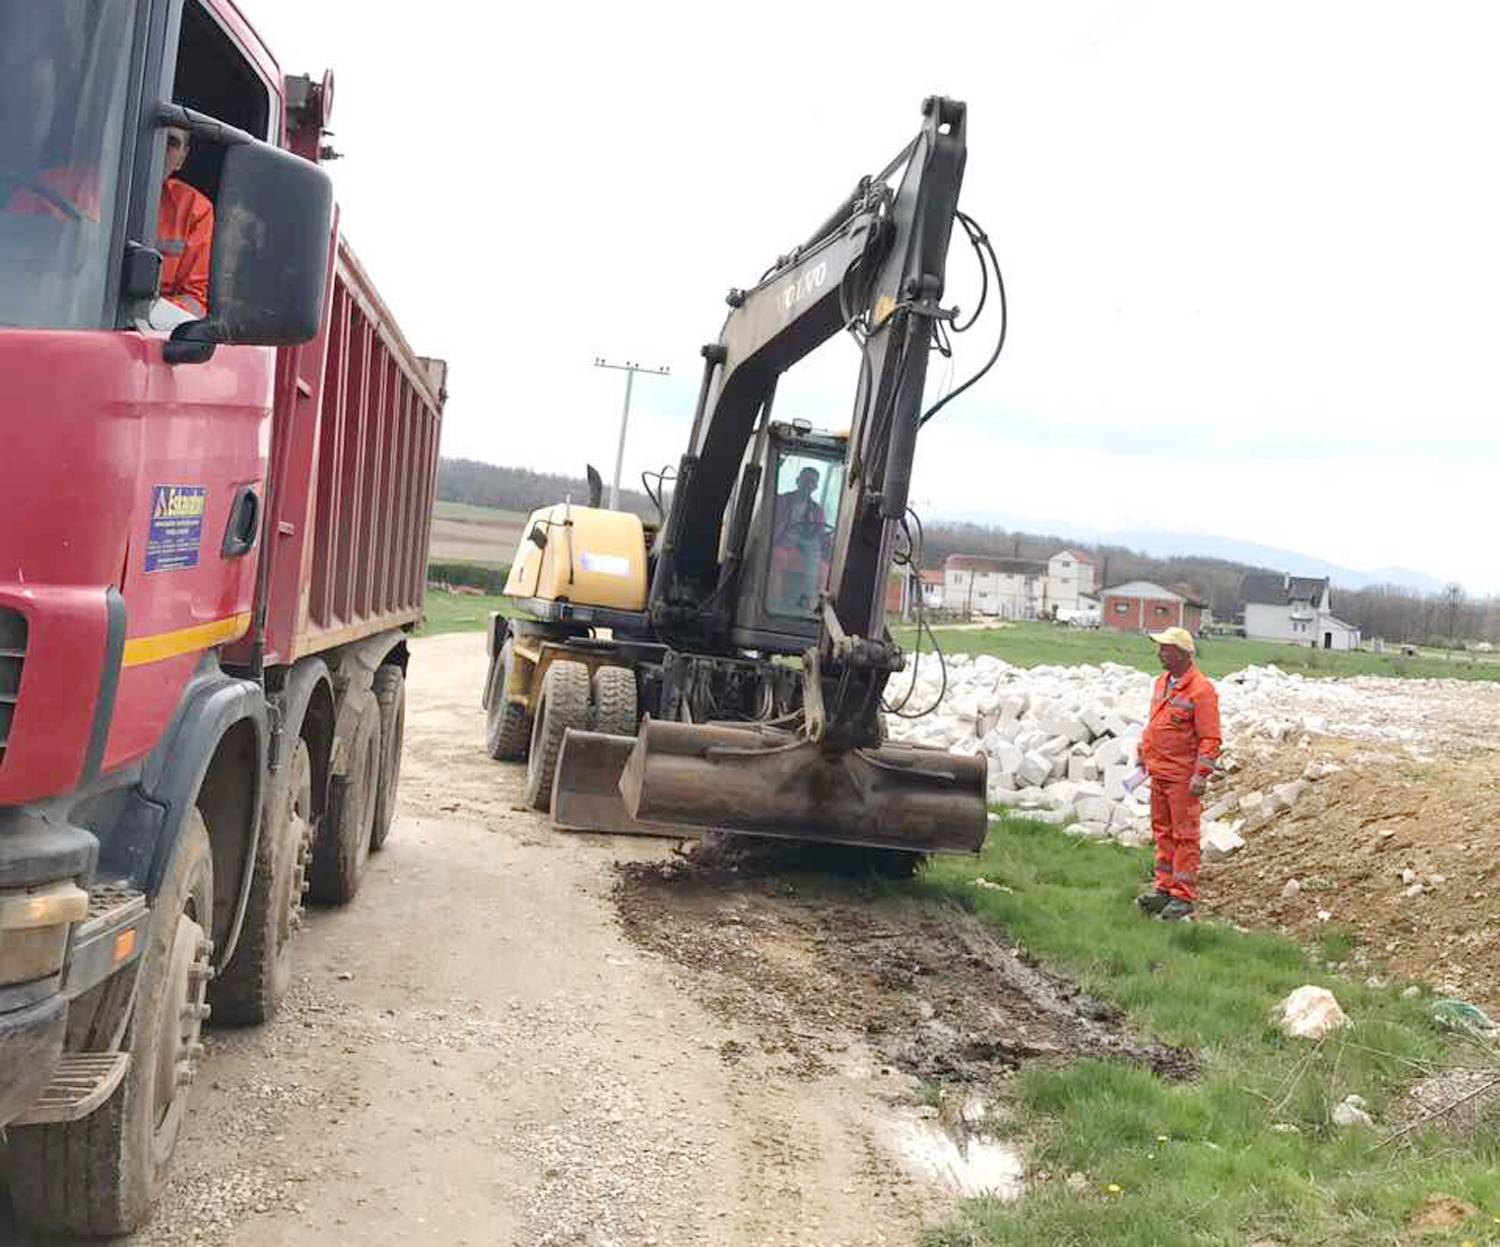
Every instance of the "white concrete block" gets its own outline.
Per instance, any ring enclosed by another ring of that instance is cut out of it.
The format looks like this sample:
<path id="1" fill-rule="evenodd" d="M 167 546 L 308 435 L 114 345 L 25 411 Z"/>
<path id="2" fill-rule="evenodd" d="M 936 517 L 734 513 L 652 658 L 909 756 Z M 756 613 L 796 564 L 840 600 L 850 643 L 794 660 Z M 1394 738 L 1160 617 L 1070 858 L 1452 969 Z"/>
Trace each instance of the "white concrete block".
<path id="1" fill-rule="evenodd" d="M 1099 746 L 1094 755 L 1094 760 L 1101 769 L 1101 773 L 1105 772 L 1109 766 L 1125 764 L 1127 752 L 1121 741 L 1113 738 L 1108 738 Z"/>
<path id="2" fill-rule="evenodd" d="M 1066 757 L 1070 750 L 1072 742 L 1066 736 L 1058 735 L 1053 735 L 1036 748 L 1036 751 L 1050 758 Z"/>
<path id="3" fill-rule="evenodd" d="M 1132 772 L 1133 768 L 1122 763 L 1109 766 L 1104 769 L 1104 776 L 1103 780 L 1105 796 L 1116 801 L 1123 801 L 1127 795 L 1124 782 Z"/>
<path id="4" fill-rule="evenodd" d="M 1040 726 L 1055 736 L 1065 737 L 1070 743 L 1090 740 L 1092 735 L 1089 729 L 1081 719 L 1070 715 L 1060 714 L 1040 720 Z"/>
<path id="5" fill-rule="evenodd" d="M 1078 794 L 1076 784 L 1064 779 L 1055 781 L 1047 786 L 1044 790 L 1054 808 L 1065 809 L 1071 809 Z"/>
<path id="6" fill-rule="evenodd" d="M 1108 824 L 1116 808 L 1116 804 L 1105 797 L 1083 796 L 1074 803 L 1074 810 L 1080 821 Z"/>
<path id="7" fill-rule="evenodd" d="M 1051 759 L 1037 752 L 1029 752 L 1024 755 L 1021 765 L 1017 769 L 1016 773 L 1020 780 L 1029 786 L 1041 787 L 1051 774 Z"/>
<path id="8" fill-rule="evenodd" d="M 1106 722 L 1107 714 L 1097 706 L 1084 705 L 1079 712 L 1079 717 L 1093 737 L 1105 735 L 1108 730 Z"/>
<path id="9" fill-rule="evenodd" d="M 1244 846 L 1245 841 L 1234 829 L 1227 824 L 1215 821 L 1205 821 L 1201 826 L 1201 847 L 1203 859 L 1209 861 L 1223 861 Z"/>

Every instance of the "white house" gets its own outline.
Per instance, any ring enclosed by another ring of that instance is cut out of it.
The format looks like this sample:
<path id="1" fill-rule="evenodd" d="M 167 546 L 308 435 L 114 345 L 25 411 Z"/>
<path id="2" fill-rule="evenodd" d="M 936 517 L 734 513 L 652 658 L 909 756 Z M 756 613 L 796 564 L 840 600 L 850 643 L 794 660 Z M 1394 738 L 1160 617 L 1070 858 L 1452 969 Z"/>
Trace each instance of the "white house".
<path id="1" fill-rule="evenodd" d="M 1091 598 L 1096 588 L 1094 562 L 1087 556 L 1064 550 L 1052 556 L 1047 563 L 1047 603 L 1049 611 L 1054 607 L 1060 612 L 1072 612 L 1085 608 L 1085 599 Z"/>
<path id="2" fill-rule="evenodd" d="M 1012 557 L 952 554 L 944 561 L 942 601 L 947 610 L 1019 620 L 1036 620 L 1086 608 L 1095 587 L 1095 568 L 1089 557 L 1065 550 L 1044 561 Z"/>
<path id="3" fill-rule="evenodd" d="M 1241 595 L 1245 603 L 1245 631 L 1248 638 L 1278 641 L 1331 650 L 1352 650 L 1360 645 L 1360 630 L 1334 617 L 1331 608 L 1331 586 L 1328 578 L 1295 577 L 1284 573 L 1246 573 L 1242 581 Z"/>

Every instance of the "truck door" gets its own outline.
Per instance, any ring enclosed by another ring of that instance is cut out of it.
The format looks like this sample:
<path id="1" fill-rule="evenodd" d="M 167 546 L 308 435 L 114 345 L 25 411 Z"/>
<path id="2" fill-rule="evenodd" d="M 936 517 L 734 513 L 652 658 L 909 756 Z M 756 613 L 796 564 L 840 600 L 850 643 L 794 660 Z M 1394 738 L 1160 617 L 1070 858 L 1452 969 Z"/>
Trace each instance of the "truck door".
<path id="1" fill-rule="evenodd" d="M 116 715 L 104 762 L 106 770 L 151 748 L 205 650 L 243 635 L 250 622 L 274 386 L 275 349 L 255 346 L 218 347 L 206 362 L 167 364 L 161 352 L 172 325 L 198 309 L 185 299 L 186 310 L 163 297 L 152 304 L 149 322 L 137 326 L 147 342 L 144 398 L 137 411 L 118 414 L 138 426 L 139 466 L 121 585 L 128 620 L 119 694 L 122 712 Z M 185 0 L 175 43 L 165 59 L 161 96 L 274 143 L 279 139 L 279 95 L 224 15 L 199 0 Z M 181 157 L 182 132 L 158 132 L 143 186 L 147 241 L 164 254 L 164 273 L 170 273 L 185 244 L 178 227 L 184 203 L 213 205 L 225 149 L 203 140 L 188 140 L 182 169 L 167 180 L 169 155 Z"/>

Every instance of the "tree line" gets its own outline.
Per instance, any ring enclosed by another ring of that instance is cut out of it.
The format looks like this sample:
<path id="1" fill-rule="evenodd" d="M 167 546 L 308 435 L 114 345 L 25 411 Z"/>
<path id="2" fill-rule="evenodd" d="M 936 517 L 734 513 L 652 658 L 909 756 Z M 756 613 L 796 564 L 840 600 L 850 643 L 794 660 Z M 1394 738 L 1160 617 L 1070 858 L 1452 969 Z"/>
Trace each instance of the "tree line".
<path id="1" fill-rule="evenodd" d="M 525 513 L 563 501 L 569 497 L 578 504 L 587 503 L 589 491 L 587 479 L 560 474 L 542 473 L 522 468 L 505 467 L 463 458 L 440 458 L 435 495 L 441 500 Z M 621 507 L 650 519 L 656 517 L 656 506 L 639 490 L 621 488 Z"/>
<path id="2" fill-rule="evenodd" d="M 933 523 L 926 527 L 921 555 L 924 569 L 941 569 L 948 555 L 958 553 L 1023 558 L 1042 563 L 1064 548 L 1088 555 L 1095 560 L 1097 588 L 1145 579 L 1206 603 L 1217 621 L 1231 621 L 1243 615 L 1242 578 L 1249 571 L 1280 571 L 1217 558 L 1186 556 L 1156 558 L 1122 546 L 1076 542 L 1056 535 L 1031 533 L 969 523 Z M 1500 599 L 1470 599 L 1459 584 L 1449 584 L 1441 594 L 1425 595 L 1395 584 L 1351 590 L 1334 586 L 1333 611 L 1340 619 L 1359 628 L 1365 637 L 1405 643 L 1446 644 L 1470 641 L 1500 642 Z M 588 500 L 586 479 L 461 459 L 442 458 L 439 463 L 437 494 L 438 499 L 525 513 L 570 497 L 577 503 Z M 657 518 L 656 504 L 641 490 L 621 489 L 621 506 L 651 520 Z"/>

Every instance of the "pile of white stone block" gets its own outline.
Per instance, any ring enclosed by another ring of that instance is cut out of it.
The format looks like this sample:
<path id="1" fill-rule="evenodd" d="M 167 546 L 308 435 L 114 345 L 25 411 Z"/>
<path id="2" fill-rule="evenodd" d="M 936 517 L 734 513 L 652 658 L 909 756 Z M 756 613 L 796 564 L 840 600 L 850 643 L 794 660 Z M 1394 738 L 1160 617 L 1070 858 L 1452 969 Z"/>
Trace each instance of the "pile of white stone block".
<path id="1" fill-rule="evenodd" d="M 914 719 L 887 714 L 887 730 L 892 739 L 941 747 L 965 754 L 985 753 L 989 760 L 988 798 L 991 804 L 1010 807 L 1086 838 L 1140 846 L 1150 842 L 1150 780 L 1127 793 L 1125 783 L 1137 766 L 1139 741 L 1149 709 L 1154 676 L 1119 664 L 1017 668 L 993 656 L 952 655 L 941 665 L 932 657 L 892 679 L 886 701 L 908 715 L 933 707 L 932 713 Z M 1280 704 L 1266 711 L 1255 704 L 1262 690 L 1301 681 L 1274 668 L 1251 668 L 1219 682 L 1224 737 L 1284 739 L 1286 735 L 1320 730 L 1316 714 L 1290 716 Z M 1240 808 L 1238 799 L 1210 798 L 1202 824 L 1203 855 L 1210 861 L 1229 856 L 1244 844 L 1240 831 L 1256 821 L 1258 811 Z"/>

